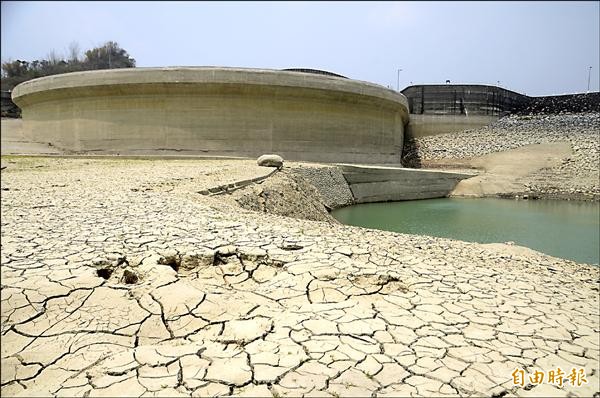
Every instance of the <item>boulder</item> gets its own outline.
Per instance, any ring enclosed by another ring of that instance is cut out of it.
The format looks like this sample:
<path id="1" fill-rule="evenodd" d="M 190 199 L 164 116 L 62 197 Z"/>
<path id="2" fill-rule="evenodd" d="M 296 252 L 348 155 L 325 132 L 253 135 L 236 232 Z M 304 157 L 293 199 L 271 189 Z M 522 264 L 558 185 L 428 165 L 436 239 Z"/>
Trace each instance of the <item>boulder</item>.
<path id="1" fill-rule="evenodd" d="M 269 167 L 273 167 L 282 168 L 284 159 L 280 156 L 275 154 L 267 154 L 260 156 L 257 160 L 257 164 L 260 166 Z"/>

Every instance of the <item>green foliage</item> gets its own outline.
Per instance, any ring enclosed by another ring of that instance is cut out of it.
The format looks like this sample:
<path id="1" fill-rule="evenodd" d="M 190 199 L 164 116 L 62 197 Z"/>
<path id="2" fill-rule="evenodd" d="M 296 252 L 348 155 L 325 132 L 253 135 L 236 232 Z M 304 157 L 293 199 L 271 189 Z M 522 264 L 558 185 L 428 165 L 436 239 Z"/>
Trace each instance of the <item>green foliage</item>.
<path id="1" fill-rule="evenodd" d="M 85 57 L 84 64 L 90 69 L 101 69 L 124 68 L 135 67 L 135 59 L 131 58 L 127 52 L 124 49 L 120 48 L 116 42 L 109 41 L 104 46 L 92 49 L 85 52 Z"/>
<path id="2" fill-rule="evenodd" d="M 63 73 L 91 70 L 135 67 L 135 59 L 133 58 L 115 42 L 110 41 L 101 46 L 85 51 L 83 59 L 80 59 L 78 49 L 76 43 L 71 44 L 69 58 L 64 60 L 53 51 L 47 56 L 47 59 L 37 60 L 30 62 L 21 60 L 9 61 L 3 62 L 1 66 L 2 72 L 2 90 L 10 90 L 19 83 L 32 79 L 40 77 Z"/>

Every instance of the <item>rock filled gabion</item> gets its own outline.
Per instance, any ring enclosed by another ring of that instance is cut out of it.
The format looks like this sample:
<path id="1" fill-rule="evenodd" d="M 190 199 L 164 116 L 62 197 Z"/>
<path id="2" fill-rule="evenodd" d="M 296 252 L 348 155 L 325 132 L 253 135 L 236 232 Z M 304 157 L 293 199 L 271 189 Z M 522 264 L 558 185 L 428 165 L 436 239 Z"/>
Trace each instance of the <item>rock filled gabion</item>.
<path id="1" fill-rule="evenodd" d="M 316 188 L 306 181 L 302 176 L 292 172 L 284 170 L 267 179 L 259 184 L 253 186 L 249 189 L 237 191 L 233 196 L 240 207 L 262 213 L 273 214 L 296 218 L 333 223 L 338 223 L 327 212 L 324 201 Z"/>
<path id="2" fill-rule="evenodd" d="M 333 209 L 350 205 L 353 203 L 353 196 L 343 175 L 341 170 L 336 167 L 296 167 L 294 172 L 299 174 L 317 188 L 327 206 Z"/>

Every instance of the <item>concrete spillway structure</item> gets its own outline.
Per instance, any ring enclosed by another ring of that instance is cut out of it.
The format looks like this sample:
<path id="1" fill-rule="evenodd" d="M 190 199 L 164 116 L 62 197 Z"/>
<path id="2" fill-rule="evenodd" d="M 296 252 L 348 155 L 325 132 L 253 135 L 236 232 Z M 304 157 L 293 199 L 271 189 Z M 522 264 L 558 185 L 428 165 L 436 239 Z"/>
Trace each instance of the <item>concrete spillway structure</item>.
<path id="1" fill-rule="evenodd" d="M 78 153 L 115 154 L 174 154 L 254 157 L 265 153 L 278 153 L 287 159 L 332 162 L 399 163 L 403 145 L 404 127 L 408 120 L 408 102 L 402 94 L 375 84 L 334 76 L 288 71 L 212 67 L 178 68 L 143 68 L 91 71 L 51 76 L 24 82 L 15 88 L 12 95 L 14 102 L 22 109 L 24 135 L 33 141 L 48 142 L 61 149 Z"/>
<path id="2" fill-rule="evenodd" d="M 366 203 L 436 198 L 447 197 L 461 180 L 473 177 L 476 174 L 450 172 L 435 170 L 414 169 L 375 165 L 340 164 L 339 165 L 351 191 L 355 203 Z"/>

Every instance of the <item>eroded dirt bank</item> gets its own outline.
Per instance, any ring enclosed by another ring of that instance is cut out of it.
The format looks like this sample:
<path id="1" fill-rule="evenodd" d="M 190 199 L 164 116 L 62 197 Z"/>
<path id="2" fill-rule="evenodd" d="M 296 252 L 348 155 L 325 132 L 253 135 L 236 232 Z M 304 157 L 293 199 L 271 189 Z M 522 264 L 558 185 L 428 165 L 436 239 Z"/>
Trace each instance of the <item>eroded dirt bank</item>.
<path id="1" fill-rule="evenodd" d="M 12 158 L 2 172 L 1 230 L 1 335 L 2 395 L 135 396 L 148 395 L 193 396 L 222 395 L 281 396 L 406 396 L 410 395 L 591 396 L 598 391 L 599 358 L 598 289 L 599 269 L 504 245 L 483 245 L 423 236 L 413 236 L 259 213 L 240 208 L 237 203 L 196 193 L 232 176 L 253 177 L 253 161 L 148 161 Z M 558 367 L 566 371 L 584 369 L 588 383 L 581 386 L 524 383 L 515 387 L 511 373 L 516 369 L 549 371 Z"/>

